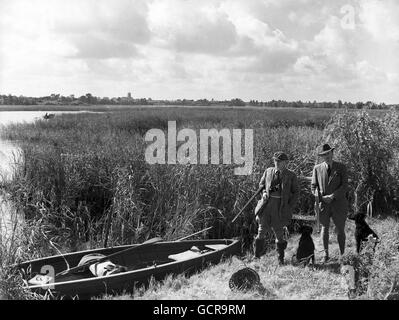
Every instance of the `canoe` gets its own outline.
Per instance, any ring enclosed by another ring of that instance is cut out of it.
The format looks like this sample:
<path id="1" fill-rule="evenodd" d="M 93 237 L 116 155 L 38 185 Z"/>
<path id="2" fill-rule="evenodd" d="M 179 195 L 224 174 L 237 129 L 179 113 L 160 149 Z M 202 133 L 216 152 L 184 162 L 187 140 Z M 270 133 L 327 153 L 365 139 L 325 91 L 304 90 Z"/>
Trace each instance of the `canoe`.
<path id="1" fill-rule="evenodd" d="M 112 294 L 126 292 L 133 292 L 136 285 L 145 285 L 149 283 L 150 279 L 161 280 L 170 274 L 190 274 L 197 271 L 210 264 L 218 264 L 222 258 L 231 256 L 240 252 L 240 245 L 239 240 L 227 239 L 212 239 L 210 240 L 201 240 L 158 242 L 144 246 L 134 245 L 129 245 L 89 250 L 54 256 L 23 262 L 19 266 L 25 279 L 31 279 L 38 275 L 46 273 L 54 279 L 54 275 L 70 267 L 77 266 L 82 257 L 92 253 L 108 255 L 137 246 L 137 248 L 113 257 L 112 263 L 126 267 L 128 271 L 106 276 L 95 276 L 88 270 L 78 273 L 61 276 L 47 284 L 29 284 L 26 280 L 26 287 L 36 293 L 44 294 L 49 291 L 55 297 L 76 297 L 84 299 L 105 294 Z"/>

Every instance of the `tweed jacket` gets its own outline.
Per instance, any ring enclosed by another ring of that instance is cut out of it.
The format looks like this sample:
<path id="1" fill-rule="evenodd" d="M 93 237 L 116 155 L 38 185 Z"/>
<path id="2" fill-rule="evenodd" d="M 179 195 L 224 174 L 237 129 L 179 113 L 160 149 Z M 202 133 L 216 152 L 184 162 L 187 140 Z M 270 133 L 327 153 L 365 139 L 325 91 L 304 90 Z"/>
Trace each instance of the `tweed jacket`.
<path id="1" fill-rule="evenodd" d="M 348 201 L 346 195 L 348 187 L 348 180 L 346 167 L 344 164 L 334 161 L 333 161 L 331 169 L 330 177 L 328 177 L 327 166 L 324 162 L 319 164 L 314 167 L 312 176 L 311 189 L 313 194 L 317 195 L 316 189 L 318 188 L 322 196 L 329 195 L 333 195 L 333 201 L 329 204 L 321 202 L 321 209 L 328 207 L 335 212 L 340 213 L 346 214 L 348 210 Z"/>
<path id="2" fill-rule="evenodd" d="M 281 219 L 287 224 L 292 217 L 292 214 L 296 204 L 299 197 L 299 189 L 298 180 L 294 172 L 287 169 L 281 170 L 281 200 L 279 214 Z M 271 167 L 266 169 L 260 181 L 259 185 L 260 189 L 263 186 L 266 193 L 266 200 L 262 202 L 267 202 L 269 196 L 269 192 L 273 177 L 276 171 L 275 167 Z M 259 207 L 257 206 L 258 210 L 263 204 L 262 208 L 264 208 L 264 204 L 259 202 Z M 261 212 L 254 212 L 257 214 L 261 214 Z"/>

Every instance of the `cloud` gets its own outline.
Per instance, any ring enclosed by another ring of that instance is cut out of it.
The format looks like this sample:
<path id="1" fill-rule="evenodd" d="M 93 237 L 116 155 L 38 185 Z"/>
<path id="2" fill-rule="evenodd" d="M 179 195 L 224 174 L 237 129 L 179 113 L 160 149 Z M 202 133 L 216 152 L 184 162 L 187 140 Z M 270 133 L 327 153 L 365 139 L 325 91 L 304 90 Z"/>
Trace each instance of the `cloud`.
<path id="1" fill-rule="evenodd" d="M 389 77 L 387 73 L 368 62 L 368 61 L 363 60 L 358 62 L 355 65 L 355 69 L 359 78 L 363 80 L 361 81 L 371 82 L 386 83 Z"/>
<path id="2" fill-rule="evenodd" d="M 135 57 L 139 55 L 136 46 L 128 42 L 119 41 L 114 39 L 95 37 L 97 36 L 90 36 L 82 37 L 80 36 L 71 41 L 77 51 L 70 57 L 82 59 L 97 59 L 120 58 L 128 58 Z"/>
<path id="3" fill-rule="evenodd" d="M 275 98 L 316 100 L 375 100 L 388 102 L 399 101 L 399 94 L 396 89 L 399 81 L 399 61 L 396 56 L 399 49 L 399 2 L 392 0 L 340 0 L 328 2 L 323 0 L 147 0 L 68 0 L 16 0 L 10 1 L 0 0 L 0 91 L 37 95 L 53 92 L 83 94 L 91 91 L 96 95 L 112 96 L 132 90 L 136 96 L 150 96 L 154 98 L 213 98 L 240 97 L 244 99 L 271 99 Z M 341 6 L 350 4 L 355 10 L 355 29 L 349 30 L 341 27 Z"/>
<path id="4" fill-rule="evenodd" d="M 150 40 L 151 34 L 147 22 L 147 10 L 148 12 L 147 2 L 143 0 L 119 0 L 110 5 L 109 1 L 103 0 L 89 0 L 83 1 L 71 0 L 61 4 L 62 13 L 57 11 L 53 19 L 52 27 L 55 32 L 62 35 L 67 34 L 94 34 L 101 35 L 105 38 L 111 38 L 129 42 L 135 44 L 142 44 L 146 43 Z M 64 19 L 66 15 L 69 19 Z"/>
<path id="5" fill-rule="evenodd" d="M 281 29 L 271 26 L 268 22 L 258 18 L 246 10 L 243 10 L 242 3 L 235 1 L 227 1 L 220 7 L 225 11 L 229 18 L 236 27 L 237 33 L 240 37 L 246 37 L 252 39 L 257 47 L 273 47 L 277 49 L 286 48 L 295 48 L 297 45 L 296 40 L 287 38 L 283 31 Z"/>
<path id="6" fill-rule="evenodd" d="M 182 52 L 207 53 L 214 54 L 226 52 L 237 42 L 237 36 L 234 25 L 224 17 L 217 17 L 214 21 L 205 19 L 200 19 L 190 25 L 190 27 L 178 30 L 172 37 L 172 43 L 176 50 Z"/>
<path id="7" fill-rule="evenodd" d="M 367 30 L 370 35 L 378 42 L 387 41 L 399 42 L 399 4 L 397 1 L 389 0 L 384 1 L 376 0 L 360 0 L 359 17 L 360 23 L 363 28 Z"/>
<path id="8" fill-rule="evenodd" d="M 295 71 L 301 74 L 319 74 L 326 69 L 326 65 L 324 65 L 322 61 L 318 61 L 317 58 L 311 57 L 307 55 L 298 58 L 295 63 L 294 68 Z"/>
<path id="9" fill-rule="evenodd" d="M 229 20 L 227 15 L 219 9 L 216 2 L 213 3 L 208 1 L 203 2 L 167 0 L 153 1 L 149 10 L 149 19 L 150 29 L 157 38 L 160 44 L 168 48 L 181 52 L 212 54 L 219 54 L 228 52 L 237 42 L 237 35 L 234 24 Z"/>
<path id="10" fill-rule="evenodd" d="M 110 6 L 108 1 L 101 0 L 93 1 L 90 0 L 77 2 L 74 0 L 62 4 L 62 14 L 56 14 L 52 22 L 52 30 L 58 35 L 65 37 L 75 49 L 74 58 L 91 59 L 128 58 L 139 56 L 137 46 L 148 43 L 151 38 L 151 33 L 148 27 L 147 20 L 147 2 L 140 0 L 131 1 L 123 0 L 116 1 L 114 5 Z M 71 18 L 65 20 L 65 15 Z"/>
<path id="11" fill-rule="evenodd" d="M 249 62 L 243 69 L 247 71 L 259 73 L 266 73 L 275 74 L 282 73 L 288 70 L 295 62 L 297 58 L 298 53 L 294 51 L 290 50 L 273 50 L 265 49 L 262 53 L 249 61 Z"/>

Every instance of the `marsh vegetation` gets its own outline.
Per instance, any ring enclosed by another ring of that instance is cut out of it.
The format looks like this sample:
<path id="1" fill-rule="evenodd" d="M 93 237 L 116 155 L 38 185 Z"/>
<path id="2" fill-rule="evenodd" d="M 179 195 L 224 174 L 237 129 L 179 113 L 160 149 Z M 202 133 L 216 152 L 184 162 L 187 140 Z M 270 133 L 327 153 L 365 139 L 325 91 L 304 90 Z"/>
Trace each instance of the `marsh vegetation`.
<path id="1" fill-rule="evenodd" d="M 25 259 L 92 247 L 136 243 L 140 243 L 152 237 L 159 236 L 166 240 L 172 240 L 211 226 L 212 230 L 204 236 L 214 238 L 247 237 L 256 233 L 256 225 L 252 214 L 256 201 L 250 205 L 235 224 L 230 222 L 257 189 L 258 182 L 265 168 L 272 164 L 271 155 L 278 150 L 284 150 L 291 158 L 289 166 L 299 177 L 307 177 L 318 160 L 315 153 L 316 146 L 325 141 L 337 144 L 337 158 L 348 164 L 351 181 L 350 198 L 353 210 L 364 210 L 369 203 L 374 209 L 374 217 L 396 217 L 398 210 L 399 153 L 398 111 L 387 111 L 370 114 L 364 111 L 343 111 L 299 109 L 258 109 L 170 108 L 136 108 L 131 110 L 116 110 L 102 114 L 66 114 L 47 121 L 9 125 L 1 131 L 3 139 L 17 142 L 23 153 L 24 161 L 17 169 L 12 179 L 2 185 L 25 220 L 8 251 L 2 249 L 2 266 Z M 143 137 L 149 129 L 158 128 L 166 131 L 168 120 L 176 121 L 178 130 L 183 128 L 200 129 L 205 128 L 254 129 L 254 162 L 252 175 L 247 176 L 233 175 L 234 165 L 149 165 L 144 158 L 146 144 Z M 301 196 L 294 213 L 305 215 L 313 214 L 313 201 L 310 194 L 309 181 L 301 178 Z M 2 276 L 1 294 L 20 298 L 19 291 L 10 291 L 5 284 L 18 283 L 15 279 Z M 294 233 L 297 225 L 294 221 L 288 228 Z M 391 218 L 389 223 L 396 226 L 396 222 Z M 192 280 L 182 280 L 182 286 Z M 242 249 L 249 249 L 248 242 Z M 297 271 L 289 269 L 293 275 Z"/>

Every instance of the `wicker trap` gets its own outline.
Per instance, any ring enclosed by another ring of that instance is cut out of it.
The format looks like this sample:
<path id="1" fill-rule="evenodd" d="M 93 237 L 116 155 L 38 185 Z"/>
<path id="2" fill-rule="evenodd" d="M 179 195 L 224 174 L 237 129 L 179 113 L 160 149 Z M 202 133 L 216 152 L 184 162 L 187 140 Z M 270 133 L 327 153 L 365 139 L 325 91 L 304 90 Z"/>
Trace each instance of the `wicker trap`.
<path id="1" fill-rule="evenodd" d="M 260 284 L 260 278 L 257 272 L 254 270 L 250 268 L 246 267 L 246 268 L 241 269 L 234 273 L 231 277 L 229 281 L 229 286 L 231 290 L 239 290 L 244 291 L 248 290 L 253 289 Z"/>

